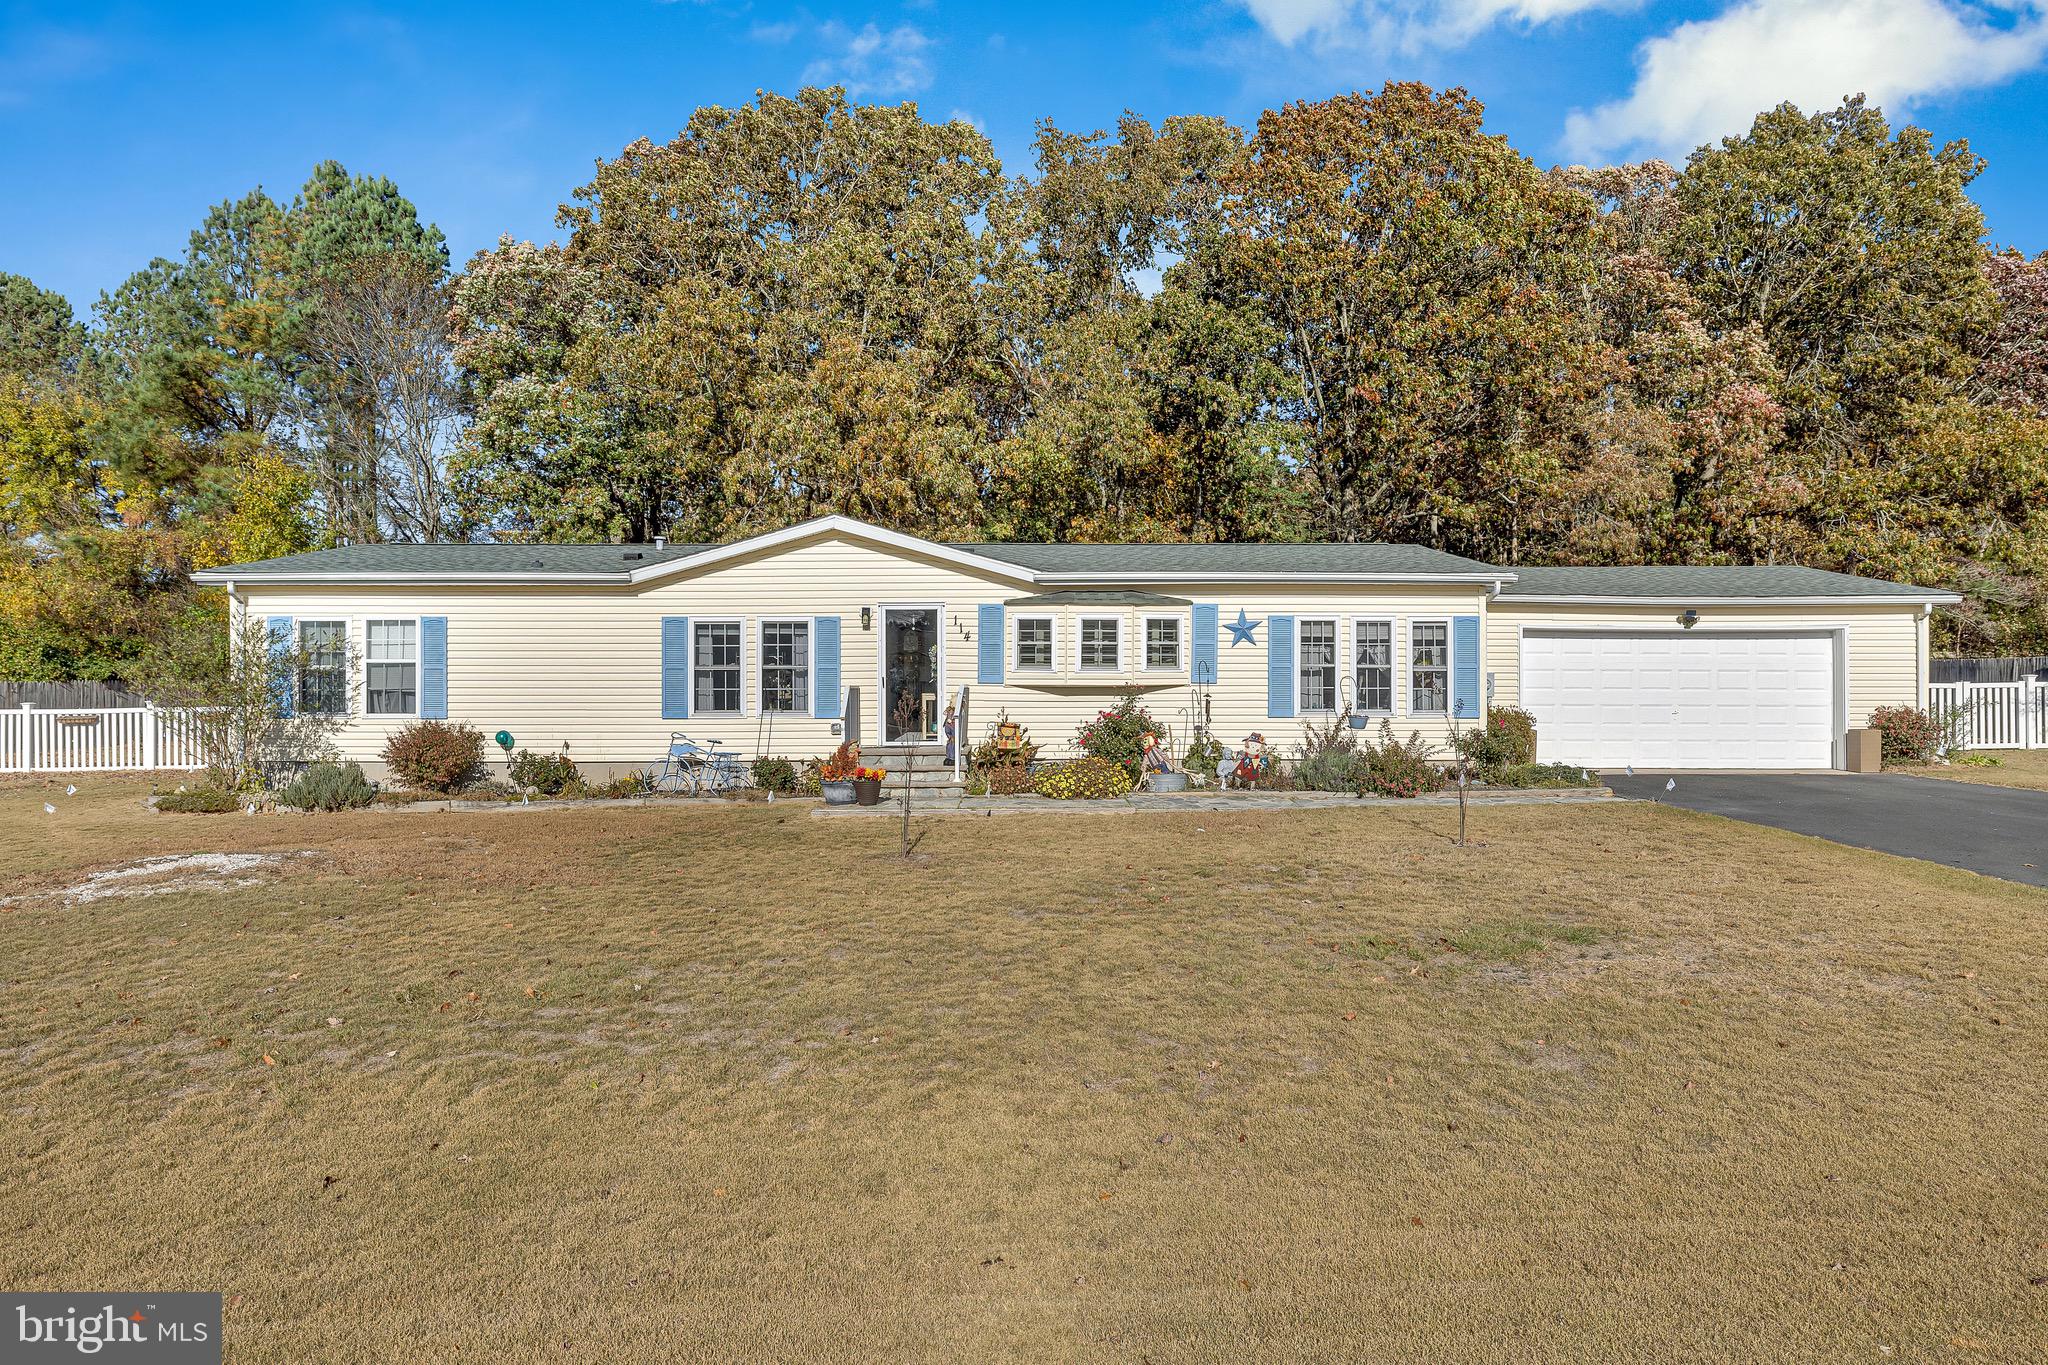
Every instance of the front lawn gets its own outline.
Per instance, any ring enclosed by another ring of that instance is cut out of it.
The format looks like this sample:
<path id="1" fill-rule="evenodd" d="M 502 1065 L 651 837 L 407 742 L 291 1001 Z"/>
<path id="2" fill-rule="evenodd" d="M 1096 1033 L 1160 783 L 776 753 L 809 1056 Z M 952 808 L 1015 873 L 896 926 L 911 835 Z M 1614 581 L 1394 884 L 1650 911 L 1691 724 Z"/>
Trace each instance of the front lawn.
<path id="1" fill-rule="evenodd" d="M 9 1288 L 221 1289 L 230 1361 L 984 1360 L 2021 1358 L 2048 1337 L 2048 893 L 1650 804 L 1474 810 L 1475 849 L 1450 845 L 1455 810 L 1405 808 L 934 820 L 908 863 L 890 821 L 813 821 L 803 805 L 332 816 L 153 816 L 134 781 L 0 786 L 0 1105 L 0 1244 Z"/>
<path id="2" fill-rule="evenodd" d="M 1965 763 L 1900 767 L 1894 770 L 1906 775 L 1969 783 L 2048 791 L 2048 749 L 2030 750 L 1985 750 L 1972 753 L 1997 760 L 1994 764 L 1980 765 Z"/>

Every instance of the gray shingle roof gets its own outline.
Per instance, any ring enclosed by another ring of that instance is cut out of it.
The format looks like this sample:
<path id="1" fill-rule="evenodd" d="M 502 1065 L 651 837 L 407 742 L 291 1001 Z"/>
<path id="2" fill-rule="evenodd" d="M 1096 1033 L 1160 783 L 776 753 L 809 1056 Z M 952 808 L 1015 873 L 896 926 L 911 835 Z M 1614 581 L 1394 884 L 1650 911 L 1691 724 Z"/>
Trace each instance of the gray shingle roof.
<path id="1" fill-rule="evenodd" d="M 1156 606 L 1190 606 L 1189 599 L 1135 590 L 1096 590 L 1078 589 L 1009 599 L 1006 605 L 1014 607 L 1035 606 L 1095 605 Z"/>
<path id="2" fill-rule="evenodd" d="M 1945 600 L 1950 594 L 1898 583 L 1803 567 L 1800 566 L 1733 566 L 1518 567 L 1515 580 L 1502 588 L 1503 598 L 1560 597 L 1668 598 L 1675 601 L 1692 598 L 1928 597 Z"/>
<path id="3" fill-rule="evenodd" d="M 580 544 L 540 545 L 439 543 L 435 544 L 360 544 L 227 566 L 235 577 L 255 577 L 273 574 L 431 574 L 610 573 L 623 575 L 635 569 L 686 558 L 709 547 L 671 544 L 657 550 L 652 544 Z"/>
<path id="4" fill-rule="evenodd" d="M 1156 573 L 1176 576 L 1215 573 L 1232 575 L 1263 574 L 1423 575 L 1432 574 L 1487 574 L 1492 566 L 1422 546 L 1371 543 L 1073 544 L 1033 543 L 961 543 L 953 548 L 1050 574 L 1131 574 Z"/>

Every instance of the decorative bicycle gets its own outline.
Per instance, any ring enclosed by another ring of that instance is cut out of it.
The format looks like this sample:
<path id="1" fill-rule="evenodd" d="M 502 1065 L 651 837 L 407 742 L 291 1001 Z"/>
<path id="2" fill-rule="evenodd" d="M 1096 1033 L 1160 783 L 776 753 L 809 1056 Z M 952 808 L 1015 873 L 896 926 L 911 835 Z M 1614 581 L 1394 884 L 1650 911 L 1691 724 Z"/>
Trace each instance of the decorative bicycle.
<path id="1" fill-rule="evenodd" d="M 672 732 L 667 751 L 662 762 L 649 779 L 649 787 L 657 793 L 704 795 L 745 786 L 746 776 L 737 751 L 720 747 L 724 742 L 720 739 L 694 740 L 682 732 Z"/>

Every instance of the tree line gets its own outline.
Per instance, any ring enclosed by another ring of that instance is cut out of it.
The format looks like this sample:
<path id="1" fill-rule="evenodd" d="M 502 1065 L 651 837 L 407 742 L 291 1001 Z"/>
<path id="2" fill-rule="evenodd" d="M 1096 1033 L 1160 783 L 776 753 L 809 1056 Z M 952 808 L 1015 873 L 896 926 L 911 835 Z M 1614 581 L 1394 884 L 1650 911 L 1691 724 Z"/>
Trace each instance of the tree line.
<path id="1" fill-rule="evenodd" d="M 715 540 L 835 511 L 950 540 L 1400 540 L 1507 564 L 1794 562 L 1961 589 L 1967 602 L 1939 620 L 1941 641 L 1966 653 L 2048 650 L 2048 259 L 1992 250 L 1968 189 L 1984 162 L 1854 99 L 1818 115 L 1783 105 L 1685 163 L 1543 169 L 1482 126 L 1482 106 L 1463 91 L 1396 85 L 1266 112 L 1250 130 L 1200 115 L 1079 134 L 1041 123 L 1029 174 L 1008 176 L 978 129 L 817 89 L 698 111 L 672 141 L 630 144 L 561 207 L 558 244 L 503 240 L 453 272 L 442 236 L 390 182 L 324 162 L 288 204 L 258 190 L 211 210 L 179 257 L 151 261 L 77 321 L 64 298 L 0 275 L 0 677 L 109 677 L 179 634 L 220 632 L 218 607 L 188 577 L 209 564 L 379 539 Z"/>

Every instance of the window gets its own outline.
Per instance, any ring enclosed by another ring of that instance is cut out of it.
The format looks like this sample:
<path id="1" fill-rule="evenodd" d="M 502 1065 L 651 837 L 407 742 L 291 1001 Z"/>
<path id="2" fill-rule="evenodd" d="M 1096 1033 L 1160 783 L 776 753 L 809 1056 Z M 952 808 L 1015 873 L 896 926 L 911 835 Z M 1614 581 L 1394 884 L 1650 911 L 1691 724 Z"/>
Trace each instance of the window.
<path id="1" fill-rule="evenodd" d="M 700 622 L 693 623 L 693 685 L 692 708 L 697 713 L 739 713 L 741 709 L 741 625 L 737 622 Z"/>
<path id="2" fill-rule="evenodd" d="M 1144 666 L 1147 670 L 1178 670 L 1182 668 L 1181 651 L 1181 621 L 1179 617 L 1150 616 L 1145 619 Z"/>
<path id="3" fill-rule="evenodd" d="M 809 649 L 810 627 L 808 621 L 768 621 L 761 626 L 761 701 L 763 711 L 807 713 L 810 709 L 810 668 Z"/>
<path id="4" fill-rule="evenodd" d="M 1050 671 L 1055 667 L 1054 618 L 1050 616 L 1018 616 L 1015 623 L 1014 667 L 1020 671 Z"/>
<path id="5" fill-rule="evenodd" d="M 1449 625 L 1442 621 L 1419 621 L 1411 623 L 1411 711 L 1415 713 L 1445 713 L 1448 705 L 1449 649 Z"/>
<path id="6" fill-rule="evenodd" d="M 298 681 L 297 709 L 303 714 L 338 715 L 347 713 L 346 623 L 339 621 L 301 621 L 299 625 L 300 667 Z"/>
<path id="7" fill-rule="evenodd" d="M 1082 617 L 1079 623 L 1079 640 L 1078 659 L 1080 668 L 1092 670 L 1120 670 L 1120 619 L 1113 617 Z"/>
<path id="8" fill-rule="evenodd" d="M 1393 657 L 1393 622 L 1386 620 L 1361 620 L 1354 623 L 1355 649 L 1355 682 L 1358 710 L 1368 713 L 1391 713 L 1393 709 L 1394 664 Z"/>
<path id="9" fill-rule="evenodd" d="M 1338 632 L 1335 620 L 1304 619 L 1297 624 L 1297 654 L 1299 681 L 1299 709 L 1306 712 L 1332 712 L 1338 707 Z"/>
<path id="10" fill-rule="evenodd" d="M 375 715 L 414 715 L 417 710 L 418 665 L 418 626 L 416 620 L 372 621 L 366 624 L 366 712 Z"/>

